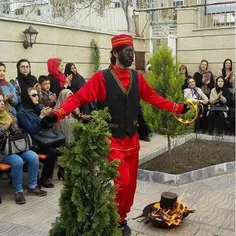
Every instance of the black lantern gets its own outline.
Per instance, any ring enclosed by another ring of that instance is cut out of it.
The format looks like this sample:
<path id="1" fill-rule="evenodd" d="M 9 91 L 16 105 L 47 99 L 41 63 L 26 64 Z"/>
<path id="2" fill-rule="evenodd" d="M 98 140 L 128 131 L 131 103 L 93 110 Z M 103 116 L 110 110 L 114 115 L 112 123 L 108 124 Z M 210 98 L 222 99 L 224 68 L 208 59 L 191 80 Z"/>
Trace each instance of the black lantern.
<path id="1" fill-rule="evenodd" d="M 33 30 L 33 28 L 30 24 L 29 28 L 28 28 L 22 32 L 26 35 L 25 36 L 26 39 L 23 43 L 24 48 L 27 49 L 28 47 L 32 47 L 32 46 L 36 41 L 36 40 L 38 33 L 34 28 Z"/>

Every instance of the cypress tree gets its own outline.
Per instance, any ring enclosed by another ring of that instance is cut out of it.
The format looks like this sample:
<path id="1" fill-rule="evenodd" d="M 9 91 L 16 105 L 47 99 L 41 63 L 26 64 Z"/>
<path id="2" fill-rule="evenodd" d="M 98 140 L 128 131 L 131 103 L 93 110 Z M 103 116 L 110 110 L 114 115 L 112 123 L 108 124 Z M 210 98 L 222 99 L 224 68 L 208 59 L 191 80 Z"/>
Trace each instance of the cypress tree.
<path id="1" fill-rule="evenodd" d="M 175 59 L 172 55 L 171 49 L 169 49 L 166 43 L 162 43 L 160 47 L 154 52 L 150 60 L 151 64 L 151 71 L 146 78 L 150 86 L 158 93 L 165 98 L 173 101 L 177 103 L 184 101 L 183 95 L 182 86 L 184 82 L 184 77 L 178 73 L 178 63 L 175 63 Z M 185 126 L 177 121 L 173 115 L 173 114 L 162 110 L 155 107 L 146 103 L 142 103 L 144 117 L 148 124 L 152 132 L 156 132 L 162 135 L 166 135 L 168 143 L 168 149 L 170 152 L 171 144 L 171 139 L 184 134 L 188 131 Z M 182 118 L 190 118 L 193 114 L 193 112 L 189 112 Z"/>
<path id="2" fill-rule="evenodd" d="M 53 224 L 49 234 L 51 236 L 100 236 L 104 235 L 115 236 L 122 235 L 117 223 L 119 217 L 117 211 L 117 206 L 115 202 L 115 188 L 112 181 L 117 175 L 117 170 L 118 162 L 108 162 L 106 158 L 109 152 L 109 146 L 107 137 L 110 136 L 109 128 L 107 122 L 110 118 L 110 114 L 105 110 L 101 110 L 93 112 L 93 117 L 91 121 L 86 124 L 80 121 L 76 121 L 74 125 L 74 132 L 75 140 L 67 145 L 68 146 L 60 149 L 62 154 L 59 160 L 59 164 L 65 168 L 65 179 L 59 202 L 60 208 L 60 215 Z"/>

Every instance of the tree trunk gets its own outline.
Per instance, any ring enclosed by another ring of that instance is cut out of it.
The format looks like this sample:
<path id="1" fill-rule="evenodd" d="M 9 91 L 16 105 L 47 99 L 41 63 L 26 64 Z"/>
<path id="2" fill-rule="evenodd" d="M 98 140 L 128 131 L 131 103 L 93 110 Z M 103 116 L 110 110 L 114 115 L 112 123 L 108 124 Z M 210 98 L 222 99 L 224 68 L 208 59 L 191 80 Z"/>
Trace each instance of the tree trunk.
<path id="1" fill-rule="evenodd" d="M 122 0 L 121 3 L 122 8 L 124 12 L 125 17 L 127 24 L 127 31 L 130 32 L 131 30 L 131 25 L 129 15 L 129 4 L 130 6 L 129 0 Z"/>
<path id="2" fill-rule="evenodd" d="M 172 192 L 163 192 L 161 195 L 160 207 L 163 209 L 173 209 L 175 206 L 177 202 L 178 195 Z"/>
<path id="3" fill-rule="evenodd" d="M 171 139 L 169 135 L 167 135 L 168 149 L 169 154 L 170 153 L 171 147 Z"/>

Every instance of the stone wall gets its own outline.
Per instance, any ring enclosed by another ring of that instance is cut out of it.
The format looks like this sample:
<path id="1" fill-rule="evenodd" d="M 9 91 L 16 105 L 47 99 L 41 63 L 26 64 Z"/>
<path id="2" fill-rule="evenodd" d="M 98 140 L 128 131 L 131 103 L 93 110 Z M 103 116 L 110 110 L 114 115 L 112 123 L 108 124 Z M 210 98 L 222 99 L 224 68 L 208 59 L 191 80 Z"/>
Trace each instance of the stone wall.
<path id="1" fill-rule="evenodd" d="M 59 26 L 40 23 L 20 21 L 21 20 L 11 20 L 3 18 L 0 18 L 0 28 L 3 30 L 0 38 L 0 46 L 1 56 L 0 60 L 6 64 L 7 68 L 7 80 L 9 80 L 16 77 L 16 63 L 19 59 L 26 58 L 31 62 L 32 72 L 36 77 L 43 74 L 48 74 L 47 70 L 46 61 L 52 57 L 58 57 L 62 58 L 64 63 L 71 62 L 75 63 L 79 71 L 85 78 L 89 78 L 93 72 L 93 67 L 91 57 L 92 49 L 91 51 L 90 43 L 93 38 L 97 42 L 100 48 L 101 60 L 101 69 L 105 69 L 109 66 L 111 45 L 110 40 L 113 35 L 111 34 L 107 34 L 85 30 L 81 30 L 71 27 Z M 39 32 L 36 43 L 32 48 L 24 49 L 23 46 L 23 42 L 25 39 L 23 32 L 30 24 Z M 146 52 L 146 44 L 144 38 L 135 38 L 134 42 L 135 44 L 135 50 Z"/>
<path id="2" fill-rule="evenodd" d="M 200 28 L 199 15 L 197 8 L 187 8 L 185 9 L 177 9 L 177 60 L 182 64 L 186 64 L 188 68 L 190 75 L 193 75 L 198 69 L 199 64 L 202 59 L 208 60 L 209 64 L 209 69 L 213 72 L 214 76 L 218 76 L 218 71 L 222 69 L 223 62 L 227 57 L 233 61 L 233 71 L 236 67 L 236 63 L 235 40 L 235 26 L 230 27 L 210 28 Z"/>

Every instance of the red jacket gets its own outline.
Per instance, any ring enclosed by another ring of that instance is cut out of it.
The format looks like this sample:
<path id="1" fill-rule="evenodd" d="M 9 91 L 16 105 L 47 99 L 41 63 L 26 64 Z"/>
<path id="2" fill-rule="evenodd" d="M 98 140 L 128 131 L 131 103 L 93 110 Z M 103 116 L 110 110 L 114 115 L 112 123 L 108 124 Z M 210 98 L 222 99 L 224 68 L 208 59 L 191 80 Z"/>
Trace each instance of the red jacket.
<path id="1" fill-rule="evenodd" d="M 58 110 L 53 112 L 59 117 L 57 118 L 62 119 L 70 113 L 75 109 L 80 106 L 97 100 L 98 101 L 102 102 L 105 100 L 106 94 L 105 80 L 101 71 L 99 71 L 94 74 L 84 86 L 76 93 L 68 98 L 68 99 Z M 140 98 L 146 102 L 151 104 L 161 109 L 178 114 L 182 112 L 184 105 L 182 104 L 177 104 L 171 101 L 169 101 L 157 94 L 148 84 L 142 75 L 138 72 L 139 88 Z M 125 150 L 139 147 L 139 138 L 137 133 L 132 137 L 127 136 L 123 139 L 111 137 L 111 147 L 117 149 Z M 129 85 L 130 79 L 130 72 L 129 68 L 125 69 L 121 69 L 115 66 L 112 68 L 119 79 L 124 88 L 127 89 Z"/>

